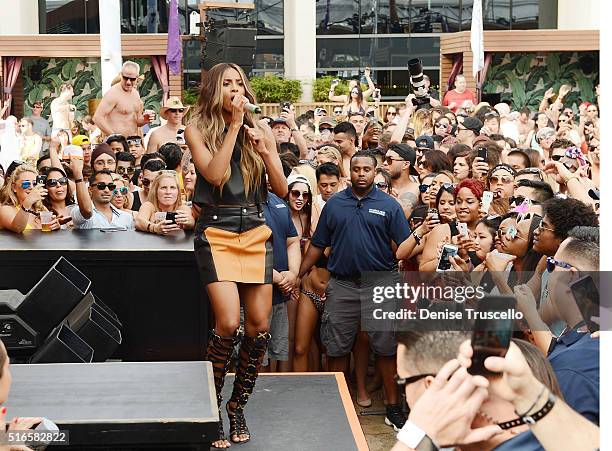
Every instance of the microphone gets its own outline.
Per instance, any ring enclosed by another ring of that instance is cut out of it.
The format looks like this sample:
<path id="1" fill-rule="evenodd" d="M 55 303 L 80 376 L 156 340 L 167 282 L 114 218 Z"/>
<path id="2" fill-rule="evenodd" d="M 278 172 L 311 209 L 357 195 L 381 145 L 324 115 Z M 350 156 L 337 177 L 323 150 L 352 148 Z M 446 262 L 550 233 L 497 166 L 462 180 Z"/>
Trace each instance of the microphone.
<path id="1" fill-rule="evenodd" d="M 244 108 L 245 110 L 255 114 L 260 114 L 262 111 L 260 106 L 247 102 L 244 106 Z M 234 97 L 233 95 L 232 100 L 233 102 Z"/>
<path id="2" fill-rule="evenodd" d="M 260 107 L 251 103 L 247 103 L 244 105 L 244 109 L 252 113 L 257 114 L 261 114 L 262 111 Z"/>

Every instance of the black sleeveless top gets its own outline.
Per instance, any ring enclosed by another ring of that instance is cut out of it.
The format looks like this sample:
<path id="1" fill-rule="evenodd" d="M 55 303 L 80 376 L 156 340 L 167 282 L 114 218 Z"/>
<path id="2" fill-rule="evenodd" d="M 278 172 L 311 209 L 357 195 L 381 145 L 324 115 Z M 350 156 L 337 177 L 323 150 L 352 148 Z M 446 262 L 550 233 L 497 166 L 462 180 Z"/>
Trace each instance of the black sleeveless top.
<path id="1" fill-rule="evenodd" d="M 264 173 L 257 187 L 249 193 L 248 198 L 245 193 L 243 177 L 240 165 L 241 153 L 241 145 L 236 141 L 230 162 L 231 174 L 229 179 L 225 184 L 222 190 L 208 182 L 196 168 L 197 179 L 194 193 L 193 202 L 198 205 L 231 205 L 244 206 L 262 203 L 267 200 L 267 186 Z"/>

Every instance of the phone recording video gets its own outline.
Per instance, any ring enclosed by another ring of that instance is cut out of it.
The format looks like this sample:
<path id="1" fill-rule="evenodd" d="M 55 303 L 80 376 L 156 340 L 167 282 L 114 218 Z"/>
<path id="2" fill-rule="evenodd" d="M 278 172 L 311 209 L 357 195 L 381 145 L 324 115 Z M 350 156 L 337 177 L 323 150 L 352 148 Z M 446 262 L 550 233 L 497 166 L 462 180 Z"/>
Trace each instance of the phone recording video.
<path id="1" fill-rule="evenodd" d="M 37 175 L 35 180 L 35 184 L 38 185 L 44 186 L 46 182 L 47 178 L 47 176 L 45 175 Z"/>
<path id="2" fill-rule="evenodd" d="M 456 245 L 446 244 L 442 247 L 442 251 L 437 265 L 436 272 L 443 272 L 451 269 L 452 267 L 451 263 L 449 259 L 450 256 L 456 256 L 458 253 L 458 248 Z"/>
<path id="3" fill-rule="evenodd" d="M 471 342 L 473 350 L 472 364 L 468 370 L 469 373 L 475 375 L 494 375 L 494 373 L 485 368 L 484 362 L 488 357 L 493 356 L 504 357 L 509 347 L 513 331 L 513 317 L 510 312 L 516 307 L 516 299 L 511 296 L 488 296 L 483 298 L 478 302 L 477 317 L 475 321 Z"/>
<path id="4" fill-rule="evenodd" d="M 168 220 L 172 222 L 174 224 L 176 224 L 176 217 L 177 213 L 175 212 L 167 212 L 166 215 L 166 220 Z"/>
<path id="5" fill-rule="evenodd" d="M 570 288 L 576 303 L 585 322 L 588 329 L 591 333 L 598 331 L 600 329 L 600 325 L 594 321 L 594 317 L 599 320 L 600 312 L 599 291 L 591 275 L 587 275 L 570 284 Z"/>
<path id="6" fill-rule="evenodd" d="M 487 161 L 488 153 L 487 154 L 487 149 L 484 147 L 480 147 L 477 151 L 477 156 L 485 161 Z"/>

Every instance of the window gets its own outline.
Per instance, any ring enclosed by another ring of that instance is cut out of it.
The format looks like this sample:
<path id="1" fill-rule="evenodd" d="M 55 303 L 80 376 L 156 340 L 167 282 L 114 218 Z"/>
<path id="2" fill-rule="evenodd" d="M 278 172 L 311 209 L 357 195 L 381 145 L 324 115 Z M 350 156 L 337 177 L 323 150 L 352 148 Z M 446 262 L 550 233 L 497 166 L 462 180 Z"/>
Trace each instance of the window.
<path id="1" fill-rule="evenodd" d="M 44 34 L 76 34 L 99 33 L 99 19 L 98 0 L 48 0 L 39 3 L 39 8 L 45 8 L 46 14 L 42 16 L 39 25 L 39 31 Z"/>
<path id="2" fill-rule="evenodd" d="M 361 68 L 369 66 L 406 68 L 408 60 L 415 58 L 422 58 L 424 66 L 439 67 L 439 37 L 424 37 L 407 39 L 401 36 L 380 38 L 375 37 L 347 38 L 329 38 L 321 37 L 317 38 L 317 68 L 327 68 L 331 70 L 338 68 Z"/>
<path id="3" fill-rule="evenodd" d="M 284 73 L 284 39 L 257 39 L 256 44 L 255 60 L 254 67 L 255 71 L 260 72 L 264 71 L 267 72 Z"/>
<path id="4" fill-rule="evenodd" d="M 283 0 L 256 0 L 256 16 L 258 35 L 283 35 L 284 17 L 284 7 Z"/>

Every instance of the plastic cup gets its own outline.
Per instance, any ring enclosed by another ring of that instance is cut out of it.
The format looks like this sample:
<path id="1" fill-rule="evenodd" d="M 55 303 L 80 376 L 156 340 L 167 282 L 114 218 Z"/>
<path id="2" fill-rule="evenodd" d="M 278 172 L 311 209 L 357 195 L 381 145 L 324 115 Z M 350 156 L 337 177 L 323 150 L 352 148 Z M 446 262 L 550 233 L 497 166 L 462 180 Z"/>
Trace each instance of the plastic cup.
<path id="1" fill-rule="evenodd" d="M 40 211 L 41 228 L 43 232 L 50 232 L 51 230 L 51 224 L 53 220 L 53 213 L 48 211 L 42 211 L 41 213 Z"/>

